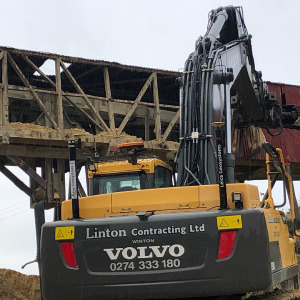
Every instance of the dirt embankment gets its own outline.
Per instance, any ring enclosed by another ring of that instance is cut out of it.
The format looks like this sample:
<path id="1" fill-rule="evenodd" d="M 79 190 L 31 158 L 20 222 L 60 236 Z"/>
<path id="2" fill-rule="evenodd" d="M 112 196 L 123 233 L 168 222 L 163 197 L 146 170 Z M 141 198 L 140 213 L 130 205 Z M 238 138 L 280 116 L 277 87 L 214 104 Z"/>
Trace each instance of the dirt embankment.
<path id="1" fill-rule="evenodd" d="M 12 270 L 4 269 L 0 269 L 0 300 L 40 300 L 40 294 L 39 277 L 35 275 L 25 275 L 21 273 Z M 300 299 L 300 290 L 296 290 L 285 292 L 278 290 L 271 293 L 265 294 L 259 296 L 253 297 L 248 297 L 247 300 L 283 300 Z M 246 299 L 243 296 L 242 299 Z M 238 298 L 234 298 L 235 300 Z"/>
<path id="2" fill-rule="evenodd" d="M 38 276 L 34 275 L 25 275 L 21 273 L 12 270 L 4 269 L 0 269 L 0 300 L 40 300 L 40 291 L 39 280 Z"/>

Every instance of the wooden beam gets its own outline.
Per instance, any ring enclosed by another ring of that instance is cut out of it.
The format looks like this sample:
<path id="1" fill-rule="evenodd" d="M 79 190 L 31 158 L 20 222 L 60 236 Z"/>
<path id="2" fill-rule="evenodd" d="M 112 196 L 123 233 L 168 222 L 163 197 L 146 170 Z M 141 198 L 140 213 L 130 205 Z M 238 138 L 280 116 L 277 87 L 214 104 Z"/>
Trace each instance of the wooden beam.
<path id="1" fill-rule="evenodd" d="M 98 128 L 102 130 L 103 130 L 103 127 L 93 118 L 82 108 L 78 105 L 69 97 L 64 96 L 64 100 L 65 99 L 73 106 L 78 110 L 88 119 Z"/>
<path id="2" fill-rule="evenodd" d="M 6 144 L 0 146 L 0 156 L 5 156 L 9 155 L 16 156 L 20 155 L 22 152 L 22 156 L 26 157 L 39 158 L 51 158 L 64 159 L 68 159 L 68 155 L 69 155 L 67 147 L 63 148 L 59 147 L 51 147 L 39 146 L 38 144 L 32 145 L 18 144 L 20 145 Z M 47 141 L 48 144 L 51 144 L 51 141 Z M 34 144 L 34 142 L 29 142 L 30 144 Z"/>
<path id="3" fill-rule="evenodd" d="M 53 111 L 54 113 L 53 104 L 53 95 L 46 95 L 41 98 L 45 107 L 47 111 L 48 112 L 50 112 L 54 117 Z M 47 127 L 51 128 L 52 126 L 51 122 L 49 120 L 42 111 L 42 115 L 39 116 L 39 119 L 44 119 L 44 124 Z M 41 124 L 43 124 L 42 122 Z M 43 117 L 44 115 L 44 118 Z"/>
<path id="4" fill-rule="evenodd" d="M 8 85 L 9 92 L 10 91 L 17 91 L 21 92 L 22 91 L 26 92 L 27 90 L 29 93 L 29 89 L 25 87 L 23 87 L 12 85 Z M 116 103 L 133 104 L 134 102 L 133 100 L 129 100 L 123 99 L 112 98 L 112 101 Z M 83 98 L 82 97 L 82 95 L 74 93 L 66 92 L 62 91 L 63 97 Z M 92 100 L 99 100 L 106 101 L 107 103 L 108 99 L 105 97 L 103 97 L 91 95 L 86 94 L 89 99 Z M 162 110 L 162 108 L 171 109 L 177 109 L 180 107 L 177 105 L 160 104 L 159 106 Z M 34 89 L 37 93 L 54 94 L 56 94 L 56 91 L 38 89 Z M 155 107 L 155 103 L 145 102 L 140 102 L 139 105 L 144 106 L 151 107 Z M 55 84 L 54 83 L 54 88 L 56 88 Z"/>
<path id="5" fill-rule="evenodd" d="M 157 73 L 154 73 L 153 84 L 153 95 L 155 107 L 155 133 L 156 139 L 157 141 L 161 141 L 162 136 L 161 135 L 161 120 L 159 102 L 158 86 L 157 79 Z"/>
<path id="6" fill-rule="evenodd" d="M 53 203 L 54 201 L 54 190 L 52 172 L 52 160 L 47 158 L 45 158 L 44 161 L 44 177 L 46 180 L 46 188 L 47 202 L 49 203 Z"/>
<path id="7" fill-rule="evenodd" d="M 33 68 L 53 87 L 56 89 L 57 96 L 56 109 L 56 118 L 58 125 L 62 130 L 64 129 L 63 114 L 62 92 L 61 86 L 60 65 L 60 57 L 55 60 L 56 81 L 56 83 L 55 83 L 38 67 L 26 56 L 22 56 L 23 59 Z"/>
<path id="8" fill-rule="evenodd" d="M 149 111 L 147 108 L 145 116 L 145 136 L 144 140 L 147 141 L 151 140 L 150 139 L 150 124 L 149 115 Z"/>
<path id="9" fill-rule="evenodd" d="M 82 96 L 78 94 L 71 94 L 70 92 L 68 97 L 72 103 L 68 101 L 64 102 L 64 111 L 70 107 L 77 109 L 74 105 L 78 106 L 78 114 L 80 109 L 86 118 L 87 117 L 91 122 L 96 122 L 94 119 L 92 120 L 91 114 L 87 106 L 82 99 Z M 9 98 L 14 98 L 28 100 L 34 100 L 29 90 L 24 87 L 20 88 L 13 86 L 9 87 Z M 126 115 L 133 103 L 133 101 L 122 101 L 115 104 L 114 108 L 115 118 L 116 120 L 116 114 L 119 117 Z M 175 113 L 172 107 L 172 111 L 168 109 L 164 109 L 160 109 L 161 120 L 166 123 L 169 123 L 172 119 Z M 144 118 L 147 110 L 148 105 L 144 105 L 141 101 L 133 114 L 137 117 Z M 55 91 L 51 92 L 48 91 L 44 93 L 40 90 L 38 90 L 38 94 L 41 99 L 45 95 L 56 95 Z M 149 109 L 149 115 L 150 121 L 155 120 L 154 111 L 151 109 Z M 101 112 L 108 113 L 107 105 L 103 105 L 99 105 L 99 109 L 101 109 Z M 89 97 L 90 99 L 94 99 L 99 102 L 103 102 L 97 97 Z M 96 128 L 101 128 L 101 126 L 95 124 Z M 178 110 L 178 106 L 175 106 L 176 111 Z"/>
<path id="10" fill-rule="evenodd" d="M 60 202 L 64 201 L 66 197 L 65 196 L 65 160 L 63 159 L 57 159 L 56 162 L 56 170 L 52 173 L 54 190 L 57 190 L 58 192 Z"/>
<path id="11" fill-rule="evenodd" d="M 130 83 L 135 83 L 144 82 L 149 78 L 147 77 L 142 77 L 144 78 L 139 78 L 131 79 L 111 81 L 111 85 L 113 86 L 114 85 L 118 85 Z M 174 76 L 165 76 L 165 74 L 163 78 L 164 80 L 167 79 L 174 79 Z"/>
<path id="12" fill-rule="evenodd" d="M 46 181 L 29 166 L 24 160 L 17 156 L 13 156 L 9 155 L 7 156 L 6 156 L 12 163 L 19 167 L 31 178 L 36 182 L 44 189 L 46 190 L 47 189 L 47 185 Z"/>
<path id="13" fill-rule="evenodd" d="M 143 96 L 148 88 L 154 77 L 154 74 L 156 73 L 152 73 L 147 80 L 139 93 L 133 104 L 127 113 L 123 120 L 118 129 L 118 135 L 119 135 L 123 132 L 124 128 L 128 122 L 130 118 L 134 112 L 137 106 L 140 102 Z"/>
<path id="14" fill-rule="evenodd" d="M 63 94 L 66 94 L 60 89 L 62 94 L 64 99 L 77 109 L 85 116 L 97 127 L 101 129 L 103 129 L 102 128 L 97 121 L 96 121 L 83 109 L 79 106 L 69 97 Z M 57 90 L 56 84 L 32 62 L 28 57 L 24 56 L 22 56 L 24 60 L 38 72 L 45 80 L 49 82 L 49 84 Z M 36 92 L 48 93 L 50 92 L 51 94 L 51 91 L 40 90 L 36 90 Z"/>
<path id="15" fill-rule="evenodd" d="M 7 52 L 3 50 L 2 65 L 2 76 L 1 105 L 1 111 L 0 113 L 1 117 L 0 121 L 0 125 L 3 126 L 3 133 L 2 142 L 8 144 L 9 142 L 9 109 L 8 88 L 8 68 L 7 59 L 8 61 Z"/>
<path id="16" fill-rule="evenodd" d="M 144 120 L 148 108 L 150 125 L 152 126 L 155 118 L 154 110 L 141 105 L 144 102 L 140 102 L 140 103 L 134 113 L 134 116 Z M 32 96 L 30 92 L 27 88 L 23 88 L 19 90 L 9 90 L 9 97 L 12 98 L 22 99 L 26 100 L 33 101 Z M 114 108 L 115 112 L 115 119 L 118 118 L 120 123 L 122 120 L 122 116 L 126 115 L 132 104 L 130 101 L 131 104 L 120 103 L 116 104 Z M 174 116 L 176 112 L 170 110 L 160 109 L 161 120 L 168 126 Z M 80 105 L 80 109 L 88 114 L 90 118 L 91 114 L 88 108 L 82 100 L 81 95 L 75 94 L 78 97 L 70 96 L 70 100 L 71 99 L 75 105 Z M 75 119 L 77 115 L 83 115 L 77 111 L 76 111 L 73 105 L 68 103 L 69 102 L 64 102 L 64 111 L 67 111 L 70 116 L 74 115 Z M 99 108 L 105 113 L 107 112 L 107 105 L 103 106 L 100 102 Z M 53 129 L 52 135 L 54 135 L 54 139 L 61 138 Z M 42 99 L 45 99 L 42 92 L 39 92 L 38 96 Z M 45 95 L 52 95 L 55 100 L 55 92 L 52 93 L 45 93 Z M 15 131 L 9 131 L 11 137 Z M 45 133 L 42 133 L 41 138 L 45 138 Z M 28 130 L 28 135 L 26 132 L 26 136 L 30 136 L 30 132 Z M 21 132 L 16 135 L 20 136 Z M 1 134 L 1 127 L 0 129 L 0 136 Z M 50 139 L 47 136 L 46 139 Z M 66 119 L 66 116 L 63 117 Z M 72 110 L 71 112 L 70 107 Z M 101 128 L 100 127 L 95 128 Z"/>
<path id="17" fill-rule="evenodd" d="M 162 138 L 161 142 L 165 142 L 171 132 L 171 131 L 178 119 L 180 115 L 180 108 L 176 113 L 175 115 L 169 124 L 164 133 L 162 137 Z"/>
<path id="18" fill-rule="evenodd" d="M 85 102 L 94 115 L 95 117 L 100 123 L 105 131 L 109 132 L 111 135 L 111 131 L 108 127 L 105 122 L 96 110 L 87 96 L 81 88 L 75 79 L 62 61 L 61 60 L 61 65 L 65 73 L 75 88 L 79 94 L 81 94 Z"/>
<path id="19" fill-rule="evenodd" d="M 26 56 L 22 55 L 22 58 L 34 69 L 46 80 L 55 88 L 56 88 L 56 86 L 54 82 L 37 66 L 27 57 L 29 56 Z"/>
<path id="20" fill-rule="evenodd" d="M 38 104 L 40 108 L 44 113 L 47 118 L 50 122 L 53 127 L 60 133 L 61 133 L 61 129 L 60 129 L 55 121 L 51 115 L 50 115 L 45 106 L 35 91 L 31 86 L 29 82 L 21 70 L 11 56 L 8 53 L 8 58 L 10 63 L 22 81 L 25 86 L 29 89 L 33 97 Z"/>
<path id="21" fill-rule="evenodd" d="M 33 191 L 17 177 L 8 169 L 0 162 L 0 170 L 7 178 L 11 180 L 12 183 L 16 185 L 19 189 L 25 193 L 30 197 L 31 196 Z"/>
<path id="22" fill-rule="evenodd" d="M 95 66 L 92 68 L 76 76 L 76 80 L 80 79 L 87 76 L 88 75 L 102 68 L 100 67 L 102 66 L 96 65 L 98 66 Z"/>
<path id="23" fill-rule="evenodd" d="M 40 201 L 41 199 L 44 203 L 44 201 L 46 197 L 46 191 L 40 187 L 38 183 L 31 177 L 29 175 L 29 186 L 30 188 L 33 192 L 31 196 L 30 197 L 30 207 L 33 209 L 37 200 Z M 32 169 L 36 171 L 37 167 L 37 158 L 27 158 L 27 163 Z"/>
<path id="24" fill-rule="evenodd" d="M 115 136 L 115 124 L 114 115 L 113 104 L 111 100 L 111 92 L 110 83 L 109 72 L 107 67 L 105 67 L 103 71 L 104 75 L 104 79 L 105 87 L 106 97 L 108 101 L 108 112 L 110 128 L 112 132 L 113 136 Z"/>
<path id="25" fill-rule="evenodd" d="M 63 112 L 62 93 L 61 84 L 61 80 L 60 67 L 61 59 L 59 58 L 55 60 L 56 81 L 57 103 L 56 101 L 57 114 L 57 121 L 58 125 L 62 130 L 64 129 Z"/>

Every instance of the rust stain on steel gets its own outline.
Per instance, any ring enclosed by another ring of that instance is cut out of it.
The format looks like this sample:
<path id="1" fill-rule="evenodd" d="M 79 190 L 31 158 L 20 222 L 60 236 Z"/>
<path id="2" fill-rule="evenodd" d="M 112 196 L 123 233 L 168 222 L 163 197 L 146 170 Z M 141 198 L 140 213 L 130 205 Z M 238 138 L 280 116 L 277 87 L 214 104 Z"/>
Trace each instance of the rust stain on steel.
<path id="1" fill-rule="evenodd" d="M 271 136 L 267 133 L 265 133 L 266 138 L 268 142 L 269 142 L 276 147 L 281 148 L 283 152 L 284 157 L 286 157 L 292 162 L 300 162 L 300 130 L 284 128 L 282 132 L 279 136 Z M 286 104 L 300 105 L 300 86 L 280 83 L 267 82 L 268 88 L 270 92 L 275 92 L 278 100 L 280 101 L 281 97 L 281 93 L 284 93 L 286 97 Z"/>

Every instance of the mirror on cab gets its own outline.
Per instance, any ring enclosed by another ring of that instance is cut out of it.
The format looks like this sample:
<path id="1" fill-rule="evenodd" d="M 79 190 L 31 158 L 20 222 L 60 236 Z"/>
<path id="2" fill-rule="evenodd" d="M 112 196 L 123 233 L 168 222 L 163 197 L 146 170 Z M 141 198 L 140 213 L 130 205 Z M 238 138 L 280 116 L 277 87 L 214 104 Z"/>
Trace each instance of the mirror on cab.
<path id="1" fill-rule="evenodd" d="M 295 218 L 294 221 L 294 233 L 296 236 L 300 236 L 300 218 Z"/>

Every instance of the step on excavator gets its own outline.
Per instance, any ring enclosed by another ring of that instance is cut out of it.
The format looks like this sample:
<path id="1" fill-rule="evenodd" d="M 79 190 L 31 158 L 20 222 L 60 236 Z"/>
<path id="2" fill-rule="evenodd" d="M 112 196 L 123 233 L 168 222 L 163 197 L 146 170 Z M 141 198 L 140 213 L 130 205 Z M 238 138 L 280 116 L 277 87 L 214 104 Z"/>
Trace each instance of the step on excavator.
<path id="1" fill-rule="evenodd" d="M 171 299 L 244 294 L 249 292 L 266 290 L 289 281 L 298 282 L 298 269 L 295 248 L 296 236 L 300 234 L 300 220 L 292 180 L 284 161 L 282 151 L 268 143 L 262 145 L 266 153 L 266 177 L 268 181 L 268 189 L 261 201 L 258 187 L 252 184 L 235 182 L 235 156 L 232 150 L 232 130 L 254 126 L 268 130 L 292 126 L 299 116 L 295 106 L 281 105 L 274 94 L 269 93 L 260 73 L 255 68 L 250 36 L 246 28 L 241 7 L 227 6 L 210 11 L 207 32 L 196 40 L 195 49 L 187 59 L 182 77 L 178 79 L 180 86 L 180 142 L 173 169 L 163 161 L 142 151 L 142 143 L 119 145 L 127 153 L 109 157 L 92 157 L 89 163 L 88 197 L 78 198 L 76 183 L 76 148 L 80 146 L 80 140 L 69 141 L 70 157 L 71 199 L 61 203 L 61 219 L 42 225 L 38 254 L 43 300 L 74 299 Z M 273 197 L 272 189 L 277 179 L 282 179 L 285 198 L 281 204 Z M 281 209 L 289 201 L 294 227 L 293 232 L 289 232 L 285 216 Z"/>

